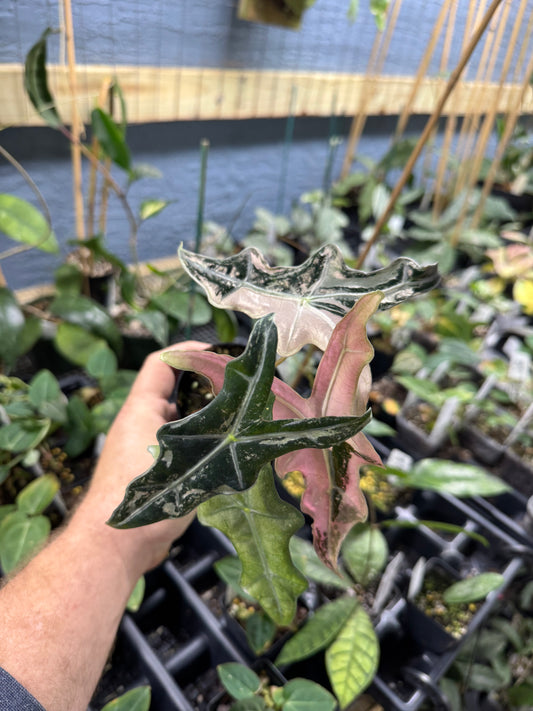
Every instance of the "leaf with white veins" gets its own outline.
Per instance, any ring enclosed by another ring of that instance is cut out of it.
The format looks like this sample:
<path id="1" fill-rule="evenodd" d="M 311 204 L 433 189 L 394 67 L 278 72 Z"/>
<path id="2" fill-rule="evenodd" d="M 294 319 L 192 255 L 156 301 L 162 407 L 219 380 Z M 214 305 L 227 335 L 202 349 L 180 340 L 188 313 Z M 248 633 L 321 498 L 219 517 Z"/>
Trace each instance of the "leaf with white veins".
<path id="1" fill-rule="evenodd" d="M 380 465 L 379 457 L 363 433 L 358 430 L 344 443 L 330 450 L 303 449 L 281 456 L 276 462 L 276 471 L 281 478 L 293 470 L 301 471 L 305 479 L 306 487 L 301 504 L 302 510 L 314 518 L 313 529 L 315 549 L 325 563 L 335 569 L 341 544 L 354 524 L 365 519 L 367 511 L 364 497 L 359 487 L 359 468 L 370 462 Z M 366 322 L 377 308 L 382 297 L 379 292 L 363 296 L 349 313 L 337 326 L 318 367 L 312 392 L 309 398 L 303 398 L 284 382 L 274 377 L 272 388 L 275 398 L 273 411 L 274 419 L 323 417 L 352 414 L 363 418 L 371 384 L 370 361 L 374 352 L 366 334 Z M 226 356 L 204 351 L 172 351 L 162 355 L 163 360 L 178 369 L 195 371 L 207 377 L 211 382 L 215 393 L 221 390 L 225 366 L 232 361 Z"/>
<path id="2" fill-rule="evenodd" d="M 249 488 L 255 481 L 262 466 L 281 455 L 302 447 L 329 447 L 350 437 L 365 425 L 368 417 L 333 417 L 271 421 L 273 397 L 271 390 L 274 373 L 277 336 L 273 319 L 270 315 L 257 322 L 250 336 L 248 345 L 244 354 L 227 365 L 222 391 L 208 406 L 184 419 L 162 425 L 157 434 L 160 447 L 158 459 L 148 471 L 129 484 L 123 501 L 114 512 L 109 523 L 120 528 L 128 528 L 184 515 L 215 494 L 229 494 Z"/>
<path id="3" fill-rule="evenodd" d="M 190 277 L 203 287 L 211 304 L 218 307 L 243 311 L 254 319 L 273 312 L 279 335 L 278 353 L 283 357 L 297 353 L 304 345 L 311 343 L 325 351 L 334 326 L 363 295 L 378 291 L 383 294 L 380 308 L 388 308 L 418 293 L 422 293 L 436 286 L 439 277 L 436 265 L 421 267 L 411 259 L 399 258 L 383 269 L 367 273 L 346 266 L 340 250 L 333 244 L 324 246 L 298 267 L 271 267 L 259 251 L 250 247 L 236 255 L 225 259 L 217 259 L 195 254 L 180 247 L 179 254 L 183 266 Z"/>

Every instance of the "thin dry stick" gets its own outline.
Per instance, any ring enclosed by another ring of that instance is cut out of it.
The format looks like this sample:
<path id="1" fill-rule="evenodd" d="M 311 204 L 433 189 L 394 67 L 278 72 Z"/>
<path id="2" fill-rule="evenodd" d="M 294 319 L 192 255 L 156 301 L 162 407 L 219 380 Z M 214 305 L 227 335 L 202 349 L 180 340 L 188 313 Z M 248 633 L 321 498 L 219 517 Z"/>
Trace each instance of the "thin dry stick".
<path id="1" fill-rule="evenodd" d="M 483 20 L 475 32 L 458 64 L 452 73 L 446 87 L 409 158 L 399 179 L 392 192 L 386 208 L 376 224 L 372 236 L 366 245 L 357 262 L 357 267 L 361 268 L 370 250 L 376 241 L 387 222 L 394 208 L 396 202 L 413 169 L 416 162 L 441 114 L 446 102 L 457 83 L 480 39 L 502 0 L 493 0 Z"/>
<path id="2" fill-rule="evenodd" d="M 387 22 L 387 30 L 384 37 L 382 32 L 377 32 L 370 55 L 365 76 L 365 83 L 362 88 L 360 109 L 357 114 L 353 119 L 340 177 L 343 178 L 349 174 L 356 150 L 366 122 L 367 117 L 366 108 L 370 92 L 366 90 L 366 81 L 370 75 L 374 75 L 378 73 L 383 65 L 389 47 L 400 10 L 402 0 L 396 0 L 393 6 L 389 6 L 389 11 L 390 17 Z"/>
<path id="3" fill-rule="evenodd" d="M 76 140 L 71 146 L 76 229 L 77 239 L 81 240 L 85 238 L 84 212 L 83 201 L 82 172 L 81 151 L 79 147 L 81 143 L 80 139 L 84 131 L 83 125 L 79 112 L 77 101 L 76 63 L 71 0 L 62 0 L 65 22 L 65 35 L 67 52 L 69 85 L 72 98 L 72 122 L 71 131 Z"/>
<path id="4" fill-rule="evenodd" d="M 463 187 L 470 191 L 478 179 L 483 159 L 486 153 L 490 137 L 493 131 L 499 105 L 498 92 L 484 119 L 478 139 L 475 153 L 470 162 L 471 168 L 468 181 Z M 517 13 L 511 34 L 499 79 L 499 90 L 503 87 L 508 75 L 522 23 L 528 0 L 522 0 Z M 469 207 L 467 201 L 465 201 L 451 237 L 451 246 L 456 246 L 459 240 L 460 233 L 467 216 Z M 481 215 L 476 208 L 472 224 L 474 228 Z M 524 41 L 526 45 L 529 38 L 525 37 Z"/>
<path id="5" fill-rule="evenodd" d="M 498 145 L 497 149 L 486 178 L 482 191 L 480 200 L 473 218 L 475 220 L 479 220 L 489 193 L 492 187 L 507 145 L 513 133 L 517 121 L 520 115 L 522 103 L 526 93 L 530 86 L 530 82 L 533 71 L 533 54 L 532 52 L 525 73 L 523 83 L 519 94 L 506 121 L 504 131 Z"/>
<path id="6" fill-rule="evenodd" d="M 398 120 L 395 135 L 396 140 L 404 131 L 408 120 L 412 112 L 413 103 L 422 81 L 426 75 L 428 67 L 434 52 L 450 9 L 450 4 L 456 4 L 457 0 L 445 0 L 442 5 L 441 9 L 434 26 L 428 43 L 420 64 L 411 90 L 406 103 Z"/>
<path id="7" fill-rule="evenodd" d="M 481 114 L 470 115 L 470 127 L 465 139 L 462 160 L 460 159 L 461 170 L 458 179 L 456 189 L 458 195 L 462 190 L 471 188 L 479 176 L 479 166 L 473 164 L 471 157 L 478 136 L 481 119 Z M 487 66 L 481 78 L 482 81 L 491 81 L 495 63 L 503 35 L 506 27 L 511 6 L 511 1 L 507 0 L 493 20 L 484 49 L 489 51 L 481 57 L 480 66 L 486 62 Z M 475 93 L 475 100 L 481 100 L 484 89 L 482 84 Z M 511 40 L 507 48 L 514 51 L 514 44 Z M 494 106 L 498 105 L 498 95 L 495 95 Z M 493 31 L 496 23 L 497 32 Z"/>

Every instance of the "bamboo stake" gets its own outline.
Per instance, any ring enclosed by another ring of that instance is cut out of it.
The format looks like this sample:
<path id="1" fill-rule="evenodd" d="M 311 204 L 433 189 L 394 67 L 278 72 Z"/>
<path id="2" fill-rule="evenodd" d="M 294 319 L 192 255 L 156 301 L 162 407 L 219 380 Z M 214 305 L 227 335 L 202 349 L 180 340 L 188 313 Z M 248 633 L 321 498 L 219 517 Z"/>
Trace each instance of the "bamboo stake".
<path id="1" fill-rule="evenodd" d="M 77 100 L 76 66 L 72 11 L 71 0 L 62 0 L 65 23 L 65 34 L 69 76 L 69 86 L 73 101 L 72 110 L 72 122 L 71 131 L 76 140 L 71 146 L 75 214 L 77 239 L 82 241 L 85 237 L 82 174 L 82 168 L 80 142 L 84 129 L 79 112 Z"/>
<path id="2" fill-rule="evenodd" d="M 488 172 L 482 191 L 479 203 L 473 217 L 474 221 L 479 219 L 482 213 L 488 195 L 491 190 L 508 142 L 511 137 L 520 114 L 521 105 L 526 93 L 530 87 L 531 76 L 533 72 L 533 53 L 531 53 L 524 77 L 520 93 L 506 120 L 504 131 L 497 147 L 495 155 Z"/>
<path id="3" fill-rule="evenodd" d="M 489 140 L 494 128 L 497 112 L 497 105 L 494 101 L 485 117 L 478 137 L 476 151 L 470 162 L 470 172 L 467 179 L 462 188 L 471 191 L 478 179 L 483 159 L 486 153 Z M 527 4 L 527 0 L 521 0 L 512 30 L 499 79 L 499 88 L 503 86 L 507 78 L 518 38 Z M 468 213 L 468 203 L 465 201 L 451 237 L 451 245 L 456 247 L 464 223 Z M 475 227 L 482 215 L 477 208 L 470 226 Z M 528 44 L 529 36 L 524 37 L 524 43 Z M 508 20 L 506 15 L 505 22 Z"/>
<path id="4" fill-rule="evenodd" d="M 375 38 L 367 66 L 366 77 L 379 73 L 389 48 L 400 10 L 402 0 L 396 0 L 392 7 L 389 5 L 389 11 L 390 17 L 387 22 L 387 29 L 385 35 L 378 31 Z M 354 159 L 355 153 L 365 125 L 367 117 L 366 107 L 369 94 L 368 90 L 362 91 L 362 101 L 358 112 L 352 122 L 346 152 L 344 159 L 340 177 L 345 178 L 349 173 Z"/>
<path id="5" fill-rule="evenodd" d="M 90 167 L 88 192 L 87 207 L 87 233 L 89 237 L 93 236 L 94 232 L 96 201 L 97 179 L 97 171 L 93 163 Z M 112 78 L 106 77 L 102 83 L 96 105 L 101 108 L 103 108 L 112 85 Z M 99 156 L 99 143 L 97 137 L 93 136 L 91 144 L 91 150 L 95 156 Z"/>
<path id="6" fill-rule="evenodd" d="M 469 189 L 477 179 L 479 168 L 472 164 L 471 155 L 478 136 L 481 119 L 480 115 L 475 116 L 470 115 L 470 128 L 466 135 L 464 143 L 461 163 L 462 169 L 458 177 L 456 188 L 456 194 L 460 194 L 465 188 Z M 480 76 L 481 80 L 491 81 L 495 63 L 503 34 L 506 28 L 511 4 L 510 0 L 508 0 L 501 7 L 500 17 L 496 16 L 491 24 L 497 23 L 497 33 L 491 27 L 484 50 L 488 48 L 488 52 L 483 54 L 480 65 L 487 60 L 487 66 L 485 72 Z M 512 56 L 515 46 L 512 39 L 508 46 L 508 54 L 510 48 Z M 481 97 L 479 88 L 475 95 Z M 492 42 L 488 41 L 492 34 Z M 502 78 L 500 86 L 504 83 Z"/>
<path id="7" fill-rule="evenodd" d="M 424 54 L 418 68 L 414 83 L 406 103 L 399 117 L 396 128 L 395 139 L 398 139 L 400 135 L 404 132 L 407 122 L 412 112 L 412 105 L 421 83 L 427 72 L 428 67 L 435 50 L 436 45 L 452 4 L 456 4 L 457 0 L 445 0 L 442 5 Z"/>
<path id="8" fill-rule="evenodd" d="M 391 194 L 388 205 L 375 226 L 372 236 L 359 258 L 357 264 L 358 269 L 362 266 L 370 250 L 376 241 L 389 218 L 396 202 L 413 169 L 416 162 L 441 114 L 446 102 L 458 81 L 478 43 L 500 4 L 504 0 L 493 0 L 485 16 L 477 28 L 450 77 L 440 99 L 437 104 L 406 164 L 401 176 Z"/>

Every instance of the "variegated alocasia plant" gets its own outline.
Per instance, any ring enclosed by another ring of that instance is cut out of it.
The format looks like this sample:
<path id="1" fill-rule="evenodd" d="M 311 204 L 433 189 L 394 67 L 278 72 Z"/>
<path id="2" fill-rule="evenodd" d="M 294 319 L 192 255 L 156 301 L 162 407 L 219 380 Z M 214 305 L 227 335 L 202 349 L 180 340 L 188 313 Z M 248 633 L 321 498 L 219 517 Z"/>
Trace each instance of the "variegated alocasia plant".
<path id="1" fill-rule="evenodd" d="M 182 515 L 198 506 L 200 521 L 221 528 L 232 540 L 242 562 L 242 582 L 277 624 L 288 624 L 294 615 L 296 598 L 306 584 L 291 562 L 288 542 L 303 520 L 296 508 L 281 501 L 274 489 L 269 463 L 274 460 L 279 477 L 295 470 L 302 472 L 306 485 L 300 508 L 313 517 L 315 546 L 322 559 L 335 570 L 340 545 L 352 526 L 366 517 L 365 501 L 359 489 L 359 469 L 363 462 L 380 462 L 374 450 L 361 432 L 371 416 L 365 408 L 371 381 L 369 365 L 373 352 L 366 335 L 366 322 L 378 307 L 387 307 L 435 286 L 439 278 L 435 267 L 420 267 L 410 259 L 398 259 L 388 267 L 368 274 L 347 267 L 336 247 L 325 246 L 300 267 L 270 268 L 256 250 L 249 249 L 230 259 L 218 260 L 180 251 L 183 265 L 193 279 L 202 285 L 213 305 L 239 309 L 257 319 L 244 354 L 234 360 L 204 351 L 166 353 L 163 358 L 174 367 L 206 374 L 218 396 L 198 413 L 163 426 L 158 433 L 159 453 L 152 467 L 129 485 L 124 499 L 109 522 L 118 527 L 130 527 Z M 274 375 L 276 353 L 286 357 L 310 343 L 324 351 L 310 398 L 303 398 Z"/>

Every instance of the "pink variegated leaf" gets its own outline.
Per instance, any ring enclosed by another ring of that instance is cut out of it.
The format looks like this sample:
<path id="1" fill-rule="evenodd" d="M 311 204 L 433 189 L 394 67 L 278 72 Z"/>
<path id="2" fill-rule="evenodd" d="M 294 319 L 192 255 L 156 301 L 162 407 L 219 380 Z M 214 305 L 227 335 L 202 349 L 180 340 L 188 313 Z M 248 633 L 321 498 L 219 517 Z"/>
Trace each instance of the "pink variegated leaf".
<path id="1" fill-rule="evenodd" d="M 359 470 L 362 465 L 369 462 L 380 465 L 380 460 L 372 445 L 361 431 L 342 444 L 326 450 L 301 449 L 276 459 L 276 470 L 281 479 L 289 472 L 297 470 L 302 472 L 307 486 L 301 504 L 302 510 L 313 518 L 313 532 L 316 551 L 331 568 L 336 568 L 338 555 L 342 542 L 353 524 L 366 518 L 366 503 L 359 486 Z M 284 382 L 275 377 L 272 387 L 275 397 L 273 419 L 320 417 L 326 415 L 364 415 L 371 384 L 370 361 L 374 353 L 366 333 L 366 323 L 379 305 L 382 295 L 377 292 L 362 297 L 352 309 L 339 323 L 335 329 L 317 370 L 313 390 L 309 398 L 303 398 Z M 208 352 L 169 351 L 161 356 L 168 364 L 182 370 L 192 370 L 209 378 L 215 393 L 219 392 L 224 379 L 225 366 L 232 359 L 227 356 Z"/>

